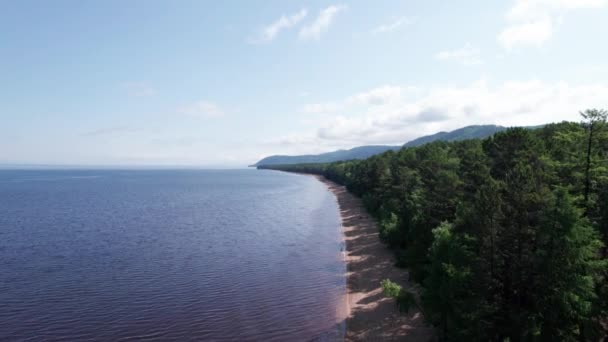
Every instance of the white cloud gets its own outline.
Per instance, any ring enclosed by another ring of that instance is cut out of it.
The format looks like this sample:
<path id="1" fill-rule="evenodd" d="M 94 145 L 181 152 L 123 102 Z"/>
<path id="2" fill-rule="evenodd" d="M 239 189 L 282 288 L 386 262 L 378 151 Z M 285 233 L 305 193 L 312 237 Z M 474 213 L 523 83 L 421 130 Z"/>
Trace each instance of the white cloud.
<path id="1" fill-rule="evenodd" d="M 515 21 L 519 20 L 523 21 L 528 20 L 533 20 L 539 17 L 552 13 L 569 10 L 597 8 L 604 6 L 608 4 L 608 0 L 516 0 L 514 4 L 507 13 L 507 19 Z"/>
<path id="2" fill-rule="evenodd" d="M 401 97 L 402 87 L 388 85 L 376 88 L 375 88 L 368 91 L 359 93 L 351 96 L 346 99 L 346 104 L 373 105 L 383 105 L 395 101 Z"/>
<path id="3" fill-rule="evenodd" d="M 432 87 L 424 89 L 392 86 L 401 90 L 389 92 L 390 101 L 357 101 L 351 100 L 363 98 L 360 94 L 370 94 L 378 92 L 382 87 L 350 96 L 345 100 L 332 102 L 340 105 L 342 113 L 327 114 L 317 120 L 312 130 L 305 134 L 293 136 L 281 141 L 287 151 L 296 151 L 296 147 L 286 143 L 296 144 L 300 142 L 323 147 L 325 151 L 337 148 L 346 148 L 366 144 L 401 144 L 420 136 L 444 130 L 451 130 L 474 124 L 497 124 L 505 126 L 518 126 L 535 125 L 565 120 L 579 121 L 578 111 L 588 108 L 608 108 L 608 84 L 570 84 L 565 82 L 549 83 L 536 80 L 524 81 L 509 81 L 491 87 L 485 80 L 480 80 L 472 84 L 459 87 Z M 316 152 L 303 150 L 297 147 L 299 153 Z"/>
<path id="4" fill-rule="evenodd" d="M 539 46 L 546 42 L 553 36 L 555 29 L 555 22 L 558 22 L 560 17 L 570 10 L 599 8 L 608 5 L 608 0 L 516 0 L 505 16 L 508 24 L 499 34 L 497 38 L 500 43 L 509 51 L 518 45 L 530 45 Z"/>
<path id="5" fill-rule="evenodd" d="M 465 46 L 457 49 L 451 50 L 447 50 L 439 52 L 435 55 L 435 59 L 443 61 L 453 60 L 458 62 L 464 65 L 477 65 L 482 63 L 479 49 L 474 47 L 470 44 L 466 44 Z"/>
<path id="6" fill-rule="evenodd" d="M 320 38 L 321 34 L 328 30 L 335 18 L 339 13 L 347 9 L 347 6 L 343 5 L 332 5 L 320 11 L 316 19 L 311 23 L 301 28 L 299 32 L 299 37 L 306 40 L 310 39 L 314 39 L 318 40 Z"/>
<path id="7" fill-rule="evenodd" d="M 180 107 L 177 111 L 180 114 L 196 118 L 216 118 L 220 117 L 225 116 L 225 112 L 217 105 L 211 102 L 205 101 L 200 101 L 195 103 L 194 103 Z"/>
<path id="8" fill-rule="evenodd" d="M 401 97 L 402 91 L 415 89 L 412 87 L 407 87 L 407 88 L 389 85 L 382 86 L 349 96 L 342 100 L 329 102 L 317 103 L 312 103 L 304 105 L 299 111 L 308 114 L 332 114 L 348 108 L 348 107 L 365 106 L 378 106 L 387 104 L 396 101 Z"/>
<path id="9" fill-rule="evenodd" d="M 269 42 L 275 39 L 280 32 L 293 27 L 300 23 L 307 15 L 307 10 L 305 8 L 294 14 L 290 15 L 283 15 L 273 23 L 263 28 L 259 33 L 259 37 L 251 41 L 253 43 L 262 43 Z"/>
<path id="10" fill-rule="evenodd" d="M 498 39 L 501 44 L 508 50 L 512 50 L 515 45 L 529 45 L 540 46 L 546 41 L 550 39 L 553 33 L 553 23 L 551 17 L 545 16 L 536 20 L 520 24 L 510 26 L 506 28 L 499 34 Z"/>
<path id="11" fill-rule="evenodd" d="M 404 25 L 410 24 L 412 22 L 409 18 L 403 17 L 400 18 L 389 23 L 380 25 L 373 29 L 372 28 L 372 33 L 376 34 L 383 33 L 387 33 L 392 32 L 396 30 Z"/>
<path id="12" fill-rule="evenodd" d="M 301 112 L 311 114 L 317 114 L 332 113 L 337 111 L 344 107 L 339 103 L 330 102 L 328 103 L 315 103 L 307 104 L 302 107 Z"/>

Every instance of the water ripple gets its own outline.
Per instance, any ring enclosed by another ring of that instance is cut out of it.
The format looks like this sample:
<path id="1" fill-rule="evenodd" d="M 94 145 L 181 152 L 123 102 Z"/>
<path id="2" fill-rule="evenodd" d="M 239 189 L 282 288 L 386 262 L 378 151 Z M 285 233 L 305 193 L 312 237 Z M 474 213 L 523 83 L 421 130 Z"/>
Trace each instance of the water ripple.
<path id="1" fill-rule="evenodd" d="M 95 340 L 100 341 L 181 341 L 185 340 L 244 341 L 341 341 L 344 326 L 336 311 L 345 290 L 344 266 L 340 252 L 341 242 L 338 213 L 334 198 L 313 178 L 266 171 L 107 171 L 0 171 L 0 268 L 0 340 L 37 341 Z"/>

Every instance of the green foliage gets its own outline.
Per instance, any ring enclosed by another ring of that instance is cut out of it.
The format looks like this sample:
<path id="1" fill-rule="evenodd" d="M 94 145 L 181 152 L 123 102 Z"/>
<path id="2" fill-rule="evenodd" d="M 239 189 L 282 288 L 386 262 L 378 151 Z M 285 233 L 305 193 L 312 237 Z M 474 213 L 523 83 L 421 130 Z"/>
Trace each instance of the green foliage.
<path id="1" fill-rule="evenodd" d="M 399 297 L 400 293 L 401 293 L 402 287 L 388 279 L 386 279 L 381 282 L 381 287 L 382 285 L 384 295 L 388 297 L 395 298 Z"/>
<path id="2" fill-rule="evenodd" d="M 391 212 L 389 216 L 380 220 L 380 238 L 384 241 L 391 245 L 398 245 L 399 239 L 399 219 L 396 214 Z"/>
<path id="3" fill-rule="evenodd" d="M 423 302 L 428 319 L 438 327 L 440 338 L 445 339 L 451 338 L 463 339 L 475 335 L 469 330 L 476 326 L 478 318 L 476 314 L 477 308 L 474 304 L 476 300 L 472 285 L 474 273 L 472 268 L 474 255 L 471 248 L 472 240 L 468 235 L 455 234 L 452 224 L 445 222 L 433 230 L 434 239 L 429 252 L 430 262 L 428 276 L 425 281 L 425 290 L 423 294 Z"/>
<path id="4" fill-rule="evenodd" d="M 470 139 L 476 139 L 485 138 L 506 129 L 505 127 L 493 125 L 476 125 L 472 126 L 468 126 L 449 132 L 441 132 L 431 135 L 418 138 L 409 142 L 404 145 L 406 147 L 411 147 L 420 146 L 437 140 L 446 141 L 458 141 Z"/>
<path id="5" fill-rule="evenodd" d="M 608 316 L 608 202 L 608 113 L 596 109 L 582 112 L 583 123 L 562 122 L 534 130 L 516 128 L 506 129 L 486 139 L 449 142 L 438 141 L 417 147 L 408 147 L 362 160 L 320 164 L 285 165 L 272 168 L 283 170 L 318 174 L 343 185 L 362 198 L 369 211 L 378 220 L 381 238 L 394 250 L 398 265 L 408 267 L 410 276 L 424 286 L 421 303 L 426 319 L 437 326 L 440 340 L 519 340 L 600 340 L 602 324 Z M 396 299 L 400 308 L 406 310 L 416 303 L 413 295 L 388 280 L 382 283 L 385 294 Z"/>
<path id="6" fill-rule="evenodd" d="M 414 294 L 404 289 L 399 285 L 395 283 L 388 279 L 384 279 L 381 283 L 383 290 L 383 294 L 388 297 L 395 299 L 396 304 L 401 312 L 407 312 L 413 307 L 417 306 L 416 300 Z"/>
<path id="7" fill-rule="evenodd" d="M 582 210 L 574 206 L 574 201 L 565 189 L 559 187 L 551 196 L 545 211 L 538 239 L 538 248 L 535 256 L 538 273 L 543 275 L 543 279 L 537 279 L 538 301 L 539 306 L 547 310 L 539 313 L 537 320 L 542 323 L 542 335 L 545 340 L 575 340 L 578 334 L 583 332 L 578 331 L 580 324 L 592 320 L 593 305 L 598 299 L 594 289 L 601 271 L 606 268 L 606 260 L 599 260 L 598 251 L 602 245 L 597 232 L 590 225 L 588 219 L 582 217 Z"/>

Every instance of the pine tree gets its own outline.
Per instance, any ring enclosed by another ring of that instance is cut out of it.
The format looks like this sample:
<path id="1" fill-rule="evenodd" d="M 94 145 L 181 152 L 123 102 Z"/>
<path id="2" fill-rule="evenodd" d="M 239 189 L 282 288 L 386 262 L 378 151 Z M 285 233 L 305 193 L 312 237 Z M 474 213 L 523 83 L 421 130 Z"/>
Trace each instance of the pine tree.
<path id="1" fill-rule="evenodd" d="M 598 299 L 594 289 L 601 273 L 606 267 L 606 263 L 600 260 L 597 253 L 601 245 L 597 232 L 592 228 L 588 220 L 582 217 L 582 211 L 574 206 L 574 201 L 564 188 L 558 188 L 553 194 L 543 216 L 537 251 L 535 256 L 537 272 L 535 283 L 535 297 L 538 307 L 536 321 L 538 322 L 542 339 L 546 341 L 558 341 L 575 340 L 580 337 L 586 337 L 580 327 L 592 318 L 593 303 Z"/>
<path id="2" fill-rule="evenodd" d="M 585 174 L 584 197 L 584 202 L 589 212 L 590 208 L 590 196 L 592 184 L 592 176 L 593 158 L 597 148 L 597 141 L 603 138 L 606 133 L 607 126 L 606 123 L 608 116 L 608 111 L 594 109 L 590 109 L 580 113 L 580 114 L 584 120 L 583 125 L 587 129 L 585 161 Z"/>
<path id="3" fill-rule="evenodd" d="M 434 241 L 429 251 L 430 264 L 422 298 L 427 320 L 432 322 L 438 327 L 439 339 L 444 340 L 465 340 L 478 334 L 476 327 L 475 303 L 476 296 L 472 290 L 473 274 L 471 266 L 474 254 L 471 248 L 471 238 L 466 235 L 454 233 L 452 224 L 445 222 L 433 230 Z"/>

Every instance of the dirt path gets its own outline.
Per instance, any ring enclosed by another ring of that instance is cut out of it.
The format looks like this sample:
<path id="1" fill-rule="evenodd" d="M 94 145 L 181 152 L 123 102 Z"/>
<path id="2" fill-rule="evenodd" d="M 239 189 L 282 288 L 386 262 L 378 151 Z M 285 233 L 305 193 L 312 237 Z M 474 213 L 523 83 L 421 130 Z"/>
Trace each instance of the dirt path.
<path id="1" fill-rule="evenodd" d="M 433 336 L 433 330 L 425 324 L 422 314 L 418 310 L 413 310 L 407 315 L 399 313 L 393 300 L 384 297 L 380 285 L 381 280 L 388 278 L 412 291 L 417 291 L 416 287 L 408 281 L 408 271 L 394 267 L 393 253 L 384 246 L 379 239 L 377 226 L 375 220 L 368 215 L 360 199 L 350 193 L 342 186 L 327 180 L 323 177 L 316 177 L 321 181 L 326 184 L 338 200 L 341 215 L 346 246 L 347 276 L 347 309 L 350 313 L 346 321 L 346 341 L 429 341 Z"/>

